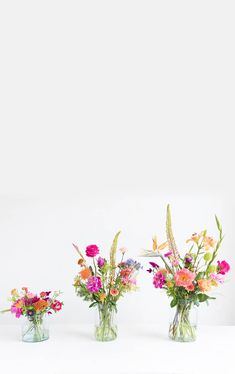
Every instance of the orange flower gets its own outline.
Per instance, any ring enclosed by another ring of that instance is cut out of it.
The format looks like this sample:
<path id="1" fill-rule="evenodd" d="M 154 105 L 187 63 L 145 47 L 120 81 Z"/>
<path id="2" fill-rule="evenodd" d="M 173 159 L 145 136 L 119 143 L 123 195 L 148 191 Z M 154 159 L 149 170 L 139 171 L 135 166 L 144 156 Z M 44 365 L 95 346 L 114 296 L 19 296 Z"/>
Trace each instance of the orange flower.
<path id="1" fill-rule="evenodd" d="M 44 309 L 48 306 L 48 302 L 46 300 L 40 299 L 40 300 L 34 303 L 33 305 L 36 311 L 40 311 Z"/>
<path id="2" fill-rule="evenodd" d="M 196 282 L 198 282 L 198 286 L 199 288 L 202 292 L 206 292 L 210 291 L 211 287 L 211 280 L 207 279 L 200 279 Z"/>
<path id="3" fill-rule="evenodd" d="M 193 233 L 195 234 L 192 234 L 191 238 L 187 240 L 186 241 L 187 244 L 189 242 L 192 241 L 196 243 L 198 243 L 199 240 L 201 236 L 201 234 Z"/>
<path id="4" fill-rule="evenodd" d="M 110 294 L 115 297 L 116 296 L 120 293 L 119 292 L 117 289 L 112 288 L 110 291 Z"/>
<path id="5" fill-rule="evenodd" d="M 14 296 L 16 296 L 18 294 L 17 289 L 12 289 L 11 291 L 11 295 Z"/>
<path id="6" fill-rule="evenodd" d="M 84 260 L 85 259 L 81 258 L 78 260 L 78 265 L 83 266 L 84 266 Z"/>
<path id="7" fill-rule="evenodd" d="M 153 251 L 158 251 L 162 250 L 167 247 L 168 244 L 167 241 L 162 243 L 163 244 L 158 245 L 157 241 L 157 237 L 155 236 L 152 238 L 153 242 Z"/>
<path id="8" fill-rule="evenodd" d="M 216 241 L 211 237 L 206 236 L 203 240 L 204 249 L 207 250 L 211 249 L 209 248 L 214 248 L 214 247 L 216 243 Z"/>
<path id="9" fill-rule="evenodd" d="M 88 279 L 91 275 L 91 272 L 89 268 L 84 268 L 84 269 L 80 271 L 80 275 L 83 280 L 84 280 Z"/>
<path id="10" fill-rule="evenodd" d="M 20 299 L 14 306 L 17 308 L 22 308 L 23 307 L 23 303 Z"/>
<path id="11" fill-rule="evenodd" d="M 101 302 L 103 303 L 106 297 L 106 294 L 105 293 L 101 293 L 99 296 Z"/>

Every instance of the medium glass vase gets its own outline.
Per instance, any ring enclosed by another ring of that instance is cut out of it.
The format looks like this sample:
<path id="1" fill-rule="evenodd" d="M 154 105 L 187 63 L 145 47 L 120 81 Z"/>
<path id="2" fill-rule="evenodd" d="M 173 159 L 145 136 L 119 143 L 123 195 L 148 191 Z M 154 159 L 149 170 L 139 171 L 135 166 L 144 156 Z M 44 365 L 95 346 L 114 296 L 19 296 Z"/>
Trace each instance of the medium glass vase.
<path id="1" fill-rule="evenodd" d="M 169 337 L 173 340 L 179 342 L 192 342 L 196 340 L 197 323 L 198 315 L 197 317 L 198 312 L 197 307 L 193 303 L 188 301 L 182 300 L 176 306 L 174 317 L 171 319 L 169 329 Z"/>
<path id="2" fill-rule="evenodd" d="M 117 337 L 117 327 L 115 319 L 116 315 L 116 311 L 112 307 L 111 309 L 109 304 L 99 304 L 98 307 L 98 312 L 96 315 L 95 336 L 96 340 L 104 342 L 109 341 L 115 340 Z"/>
<path id="3" fill-rule="evenodd" d="M 35 315 L 26 319 L 22 327 L 22 340 L 25 342 L 41 342 L 46 340 L 49 339 L 49 328 L 42 315 L 39 315 L 35 314 Z"/>

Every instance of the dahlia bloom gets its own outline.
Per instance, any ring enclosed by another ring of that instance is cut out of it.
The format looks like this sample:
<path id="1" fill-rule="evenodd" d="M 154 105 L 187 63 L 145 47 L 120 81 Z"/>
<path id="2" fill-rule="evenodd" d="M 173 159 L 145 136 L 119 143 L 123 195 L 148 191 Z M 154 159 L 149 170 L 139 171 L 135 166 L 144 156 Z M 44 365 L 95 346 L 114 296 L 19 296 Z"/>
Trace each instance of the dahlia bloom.
<path id="1" fill-rule="evenodd" d="M 165 278 L 163 274 L 162 275 L 162 271 L 161 273 L 160 271 L 156 273 L 153 278 L 153 284 L 155 288 L 162 288 L 165 283 Z"/>
<path id="2" fill-rule="evenodd" d="M 182 269 L 176 272 L 174 277 L 176 286 L 186 287 L 190 286 L 194 280 L 196 276 L 197 275 L 193 272 L 192 272 L 185 268 Z"/>
<path id="3" fill-rule="evenodd" d="M 97 245 L 92 245 L 94 244 L 87 246 L 86 249 L 86 256 L 89 257 L 94 257 L 99 253 L 99 249 Z"/>
<path id="4" fill-rule="evenodd" d="M 92 276 L 88 278 L 88 281 L 86 286 L 88 291 L 92 293 L 96 293 L 99 292 L 99 291 L 102 287 L 102 285 L 100 277 Z"/>

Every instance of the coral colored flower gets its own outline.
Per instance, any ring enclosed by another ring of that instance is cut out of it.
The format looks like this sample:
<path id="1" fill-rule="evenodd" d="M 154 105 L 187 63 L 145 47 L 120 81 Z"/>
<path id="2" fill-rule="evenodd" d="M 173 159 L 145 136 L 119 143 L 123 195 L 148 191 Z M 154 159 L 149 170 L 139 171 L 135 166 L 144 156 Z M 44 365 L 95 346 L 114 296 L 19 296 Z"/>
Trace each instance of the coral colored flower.
<path id="1" fill-rule="evenodd" d="M 203 292 L 207 292 L 211 290 L 211 280 L 209 279 L 200 279 L 196 282 L 198 282 L 198 286 L 201 291 Z"/>
<path id="2" fill-rule="evenodd" d="M 126 269 L 122 269 L 120 273 L 121 277 L 125 278 L 129 277 L 132 272 L 132 269 L 130 268 L 124 268 Z"/>
<path id="3" fill-rule="evenodd" d="M 224 261 L 219 262 L 221 261 L 217 261 L 218 267 L 218 273 L 223 275 L 227 273 L 230 269 L 230 266 L 226 261 L 222 260 Z"/>
<path id="4" fill-rule="evenodd" d="M 41 311 L 47 308 L 48 304 L 49 303 L 45 300 L 41 299 L 40 300 L 34 303 L 33 305 L 36 311 Z"/>
<path id="5" fill-rule="evenodd" d="M 106 261 L 105 258 L 99 257 L 97 261 L 98 267 L 101 268 L 105 265 Z"/>
<path id="6" fill-rule="evenodd" d="M 97 245 L 90 245 L 86 247 L 86 256 L 90 257 L 94 257 L 99 253 L 99 249 Z"/>
<path id="7" fill-rule="evenodd" d="M 22 309 L 18 308 L 13 305 L 12 307 L 11 305 L 11 313 L 15 314 L 16 318 L 20 318 L 20 317 L 22 314 Z"/>
<path id="8" fill-rule="evenodd" d="M 88 291 L 92 293 L 97 293 L 102 287 L 102 285 L 100 277 L 92 276 L 88 278 L 88 281 L 86 286 Z"/>
<path id="9" fill-rule="evenodd" d="M 82 279 L 84 280 L 88 279 L 91 275 L 91 272 L 89 268 L 84 268 L 84 269 L 79 272 L 81 273 L 79 273 Z"/>
<path id="10" fill-rule="evenodd" d="M 101 293 L 99 296 L 100 301 L 103 302 L 104 302 L 104 301 L 106 298 L 106 294 L 105 293 Z"/>
<path id="11" fill-rule="evenodd" d="M 195 288 L 192 282 L 191 284 L 184 288 L 188 291 L 194 291 L 194 287 Z"/>
<path id="12" fill-rule="evenodd" d="M 194 280 L 196 276 L 196 274 L 192 272 L 185 268 L 181 269 L 176 272 L 174 277 L 176 286 L 187 287 L 191 285 Z"/>
<path id="13" fill-rule="evenodd" d="M 162 272 L 160 271 L 159 271 L 154 275 L 153 279 L 153 283 L 155 288 L 162 288 L 165 283 L 165 278 Z"/>
<path id="14" fill-rule="evenodd" d="M 51 308 L 56 312 L 61 310 L 63 304 L 59 301 L 57 300 L 53 300 L 55 301 L 51 304 Z"/>
<path id="15" fill-rule="evenodd" d="M 110 291 L 110 294 L 115 297 L 116 296 L 120 293 L 119 292 L 117 289 L 112 288 Z"/>

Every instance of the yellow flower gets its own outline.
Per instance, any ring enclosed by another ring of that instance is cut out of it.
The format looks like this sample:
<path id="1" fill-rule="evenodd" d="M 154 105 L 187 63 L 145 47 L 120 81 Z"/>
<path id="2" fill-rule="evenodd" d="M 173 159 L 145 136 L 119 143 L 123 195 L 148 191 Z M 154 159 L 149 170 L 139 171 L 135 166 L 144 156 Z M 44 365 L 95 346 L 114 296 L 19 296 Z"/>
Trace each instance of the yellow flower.
<path id="1" fill-rule="evenodd" d="M 17 296 L 18 294 L 18 293 L 17 289 L 12 289 L 11 292 L 12 297 L 13 296 Z"/>
<path id="2" fill-rule="evenodd" d="M 152 238 L 153 242 L 153 251 L 158 251 L 162 250 L 167 247 L 168 244 L 167 241 L 162 243 L 163 244 L 158 245 L 157 242 L 157 237 L 155 236 Z"/>
<path id="3" fill-rule="evenodd" d="M 168 288 L 172 288 L 174 285 L 175 284 L 171 281 L 167 281 L 166 285 L 167 285 Z"/>
<path id="4" fill-rule="evenodd" d="M 193 242 L 198 243 L 199 240 L 201 236 L 201 234 L 193 233 L 195 234 L 192 234 L 191 238 L 187 239 L 186 242 L 187 243 L 192 241 Z"/>
<path id="5" fill-rule="evenodd" d="M 103 303 L 106 298 L 106 294 L 105 293 L 101 293 L 99 296 L 101 302 Z"/>

